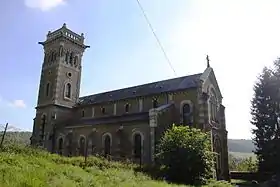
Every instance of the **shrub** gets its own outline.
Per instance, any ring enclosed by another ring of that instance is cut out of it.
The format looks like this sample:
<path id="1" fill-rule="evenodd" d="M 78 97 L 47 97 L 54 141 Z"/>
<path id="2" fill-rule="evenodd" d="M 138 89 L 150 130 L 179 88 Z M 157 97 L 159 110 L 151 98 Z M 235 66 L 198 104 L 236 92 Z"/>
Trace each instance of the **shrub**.
<path id="1" fill-rule="evenodd" d="M 212 162 L 213 153 L 211 151 L 211 144 L 209 135 L 205 133 L 198 129 L 191 128 L 187 126 L 177 126 L 173 125 L 172 128 L 167 131 L 161 139 L 157 148 L 156 160 L 157 164 L 162 166 L 161 168 L 167 180 L 178 183 L 191 184 L 202 183 L 206 181 L 211 175 L 213 163 Z"/>

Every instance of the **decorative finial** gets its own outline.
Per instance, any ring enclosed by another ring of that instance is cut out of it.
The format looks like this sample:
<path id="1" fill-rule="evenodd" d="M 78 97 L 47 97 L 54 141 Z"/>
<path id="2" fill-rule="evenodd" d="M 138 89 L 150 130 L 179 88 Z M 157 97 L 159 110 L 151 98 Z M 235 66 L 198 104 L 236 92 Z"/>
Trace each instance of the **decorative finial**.
<path id="1" fill-rule="evenodd" d="M 64 23 L 63 26 L 64 27 L 66 28 L 66 23 Z"/>
<path id="2" fill-rule="evenodd" d="M 209 55 L 206 56 L 207 64 L 207 68 L 211 67 L 210 66 L 210 64 Z"/>
<path id="3" fill-rule="evenodd" d="M 81 37 L 84 37 L 84 33 L 81 33 Z"/>

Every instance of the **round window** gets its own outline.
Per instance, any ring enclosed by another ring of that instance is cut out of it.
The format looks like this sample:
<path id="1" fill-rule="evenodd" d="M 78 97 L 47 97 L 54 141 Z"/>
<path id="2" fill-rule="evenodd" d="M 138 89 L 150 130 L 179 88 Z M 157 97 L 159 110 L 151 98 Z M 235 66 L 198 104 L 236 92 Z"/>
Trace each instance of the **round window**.
<path id="1" fill-rule="evenodd" d="M 67 74 L 68 77 L 71 77 L 72 75 L 71 71 L 70 73 L 69 71 Z"/>

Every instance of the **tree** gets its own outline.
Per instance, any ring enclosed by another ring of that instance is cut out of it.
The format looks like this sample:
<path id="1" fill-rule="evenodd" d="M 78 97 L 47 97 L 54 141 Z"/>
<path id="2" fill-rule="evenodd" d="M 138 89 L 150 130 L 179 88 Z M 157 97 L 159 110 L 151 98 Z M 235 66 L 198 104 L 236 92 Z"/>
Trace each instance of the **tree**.
<path id="1" fill-rule="evenodd" d="M 189 126 L 177 126 L 173 125 L 172 128 L 165 132 L 164 136 L 161 139 L 157 148 L 156 160 L 157 164 L 163 166 L 163 172 L 167 180 L 178 183 L 193 184 L 197 182 L 201 182 L 205 179 L 210 178 L 213 167 L 213 161 L 212 163 L 213 154 L 211 151 L 211 145 L 210 138 L 209 134 L 203 133 L 201 130 L 188 127 Z"/>
<path id="2" fill-rule="evenodd" d="M 280 165 L 280 160 L 276 158 L 280 157 L 280 131 L 278 127 L 277 119 L 279 115 L 279 96 L 280 74 L 280 68 L 279 60 L 274 63 L 274 69 L 263 68 L 263 71 L 259 77 L 257 82 L 254 87 L 254 97 L 253 97 L 251 110 L 252 118 L 251 122 L 255 127 L 252 132 L 255 136 L 253 140 L 256 147 L 255 153 L 258 159 L 258 168 L 260 172 L 278 172 Z"/>

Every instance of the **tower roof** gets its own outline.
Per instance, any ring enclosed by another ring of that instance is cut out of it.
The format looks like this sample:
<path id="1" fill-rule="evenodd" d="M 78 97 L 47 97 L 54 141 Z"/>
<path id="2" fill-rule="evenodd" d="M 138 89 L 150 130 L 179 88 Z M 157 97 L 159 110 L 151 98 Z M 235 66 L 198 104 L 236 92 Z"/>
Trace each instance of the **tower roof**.
<path id="1" fill-rule="evenodd" d="M 38 43 L 44 45 L 49 42 L 57 39 L 62 37 L 67 39 L 85 48 L 89 48 L 91 46 L 84 45 L 84 33 L 78 34 L 74 32 L 68 28 L 67 27 L 66 23 L 64 23 L 61 28 L 58 29 L 52 32 L 53 31 L 49 31 L 47 35 L 46 40 L 45 42 L 40 42 Z"/>

